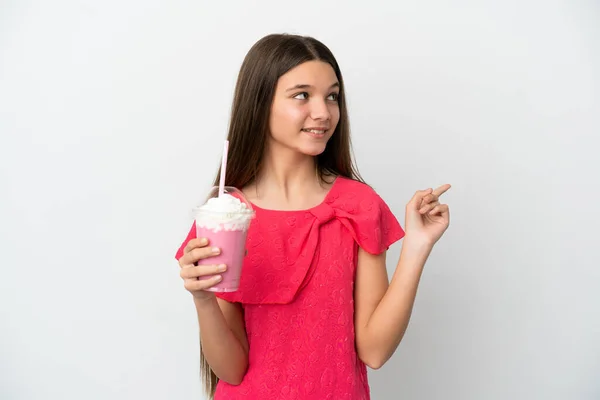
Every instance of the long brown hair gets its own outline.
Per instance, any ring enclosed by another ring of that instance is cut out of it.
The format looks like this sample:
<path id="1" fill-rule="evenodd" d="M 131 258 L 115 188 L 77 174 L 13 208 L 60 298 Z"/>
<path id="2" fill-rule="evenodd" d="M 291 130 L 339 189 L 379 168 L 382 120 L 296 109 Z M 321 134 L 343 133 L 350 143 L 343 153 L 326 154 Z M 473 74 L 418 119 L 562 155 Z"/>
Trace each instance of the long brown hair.
<path id="1" fill-rule="evenodd" d="M 251 47 L 241 66 L 236 85 L 232 107 L 228 134 L 229 146 L 225 184 L 241 189 L 256 180 L 261 168 L 269 133 L 270 111 L 276 86 L 280 77 L 293 68 L 307 61 L 319 60 L 330 64 L 335 73 L 340 85 L 338 98 L 340 117 L 338 124 L 323 153 L 315 157 L 318 176 L 323 180 L 327 176 L 338 175 L 363 182 L 354 162 L 351 145 L 349 122 L 345 97 L 345 87 L 339 66 L 331 51 L 321 42 L 311 37 L 286 34 L 272 34 L 262 38 Z M 213 398 L 218 380 L 205 359 L 200 343 L 202 378 L 209 399 Z M 214 181 L 215 186 L 219 185 L 220 167 Z"/>

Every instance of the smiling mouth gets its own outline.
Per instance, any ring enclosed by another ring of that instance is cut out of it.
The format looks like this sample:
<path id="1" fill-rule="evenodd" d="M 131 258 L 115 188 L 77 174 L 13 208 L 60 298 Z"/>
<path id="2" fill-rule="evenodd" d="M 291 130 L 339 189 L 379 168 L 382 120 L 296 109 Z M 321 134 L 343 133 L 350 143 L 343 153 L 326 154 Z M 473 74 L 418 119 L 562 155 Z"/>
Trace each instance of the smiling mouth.
<path id="1" fill-rule="evenodd" d="M 316 136 L 323 136 L 327 131 L 327 129 L 302 129 L 303 132 Z"/>

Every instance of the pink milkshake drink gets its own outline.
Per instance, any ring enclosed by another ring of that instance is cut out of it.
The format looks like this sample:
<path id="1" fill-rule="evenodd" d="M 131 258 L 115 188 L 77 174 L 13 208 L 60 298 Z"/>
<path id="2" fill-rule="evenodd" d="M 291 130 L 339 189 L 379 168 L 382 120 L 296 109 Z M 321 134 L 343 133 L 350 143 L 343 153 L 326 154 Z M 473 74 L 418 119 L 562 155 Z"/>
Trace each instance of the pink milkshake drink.
<path id="1" fill-rule="evenodd" d="M 225 187 L 222 196 L 218 195 L 218 187 L 213 187 L 207 202 L 194 210 L 195 215 L 196 233 L 198 238 L 208 238 L 210 247 L 217 247 L 221 250 L 220 255 L 199 260 L 198 265 L 211 265 L 224 264 L 228 267 L 225 272 L 221 273 L 222 279 L 219 283 L 206 290 L 216 292 L 232 292 L 238 290 L 239 286 L 246 249 L 245 245 L 248 230 L 255 213 L 250 204 L 245 198 L 242 192 L 232 187 Z M 198 279 L 207 279 L 212 276 L 205 276 Z"/>

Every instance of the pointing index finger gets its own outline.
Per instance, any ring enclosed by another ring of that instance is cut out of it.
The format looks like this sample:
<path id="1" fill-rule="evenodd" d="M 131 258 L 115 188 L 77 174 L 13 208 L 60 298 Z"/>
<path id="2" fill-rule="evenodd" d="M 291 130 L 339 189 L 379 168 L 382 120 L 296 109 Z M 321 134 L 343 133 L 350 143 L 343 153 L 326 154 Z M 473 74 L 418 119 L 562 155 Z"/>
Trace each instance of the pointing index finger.
<path id="1" fill-rule="evenodd" d="M 433 194 L 439 197 L 440 196 L 452 187 L 451 186 L 450 184 L 446 184 L 436 188 L 433 192 Z"/>

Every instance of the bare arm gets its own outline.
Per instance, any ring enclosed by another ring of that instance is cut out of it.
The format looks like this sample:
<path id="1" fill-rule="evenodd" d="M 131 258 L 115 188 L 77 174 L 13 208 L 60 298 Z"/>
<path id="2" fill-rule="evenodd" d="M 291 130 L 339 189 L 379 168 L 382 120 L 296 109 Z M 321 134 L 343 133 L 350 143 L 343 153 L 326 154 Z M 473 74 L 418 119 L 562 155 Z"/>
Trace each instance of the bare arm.
<path id="1" fill-rule="evenodd" d="M 215 254 L 207 247 L 208 241 L 200 239 L 193 239 L 187 245 L 182 256 L 179 261 L 181 268 L 181 276 L 184 280 L 184 286 L 193 296 L 198 319 L 202 349 L 206 360 L 217 377 L 225 382 L 235 385 L 242 383 L 248 364 L 248 346 L 242 309 L 241 305 L 217 299 L 214 293 L 204 290 L 219 282 L 218 274 L 214 279 L 198 280 L 199 276 L 213 275 L 219 273 L 216 265 L 194 265 L 198 260 Z"/>
<path id="2" fill-rule="evenodd" d="M 422 271 L 431 249 L 426 247 L 420 248 L 413 247 L 405 241 L 396 270 L 389 285 L 385 263 L 387 254 L 372 255 L 359 248 L 355 295 L 355 322 L 356 342 L 358 354 L 361 360 L 371 368 L 378 369 L 392 356 L 401 341 L 408 326 Z"/>
<path id="3" fill-rule="evenodd" d="M 361 360 L 374 369 L 380 368 L 393 354 L 401 341 L 409 323 L 422 271 L 434 245 L 444 233 L 449 224 L 449 209 L 447 205 L 439 203 L 439 197 L 451 187 L 448 183 L 434 190 L 430 188 L 422 191 L 417 191 L 406 207 L 406 234 L 397 266 L 391 281 L 388 286 L 385 258 L 385 254 L 374 256 L 359 248 L 355 294 L 355 327 L 357 351 Z"/>
<path id="4" fill-rule="evenodd" d="M 203 353 L 212 370 L 219 379 L 233 385 L 241 384 L 248 365 L 248 346 L 241 307 L 240 305 L 227 302 L 213 297 L 213 298 L 205 300 L 194 299 L 198 318 Z"/>

